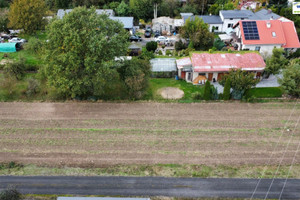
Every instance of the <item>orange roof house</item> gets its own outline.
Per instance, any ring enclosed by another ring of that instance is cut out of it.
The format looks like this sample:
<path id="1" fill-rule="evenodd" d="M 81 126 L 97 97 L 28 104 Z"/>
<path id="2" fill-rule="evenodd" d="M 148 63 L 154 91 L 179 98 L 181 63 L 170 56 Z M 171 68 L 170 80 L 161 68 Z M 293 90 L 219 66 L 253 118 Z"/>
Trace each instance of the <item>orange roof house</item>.
<path id="1" fill-rule="evenodd" d="M 287 49 L 288 50 L 295 50 L 300 47 L 299 39 L 293 21 L 287 20 L 283 18 L 276 20 L 271 20 L 239 21 L 234 27 L 236 34 L 239 39 L 238 41 L 240 50 L 246 49 L 259 51 L 260 53 L 264 53 L 271 54 L 274 47 Z"/>

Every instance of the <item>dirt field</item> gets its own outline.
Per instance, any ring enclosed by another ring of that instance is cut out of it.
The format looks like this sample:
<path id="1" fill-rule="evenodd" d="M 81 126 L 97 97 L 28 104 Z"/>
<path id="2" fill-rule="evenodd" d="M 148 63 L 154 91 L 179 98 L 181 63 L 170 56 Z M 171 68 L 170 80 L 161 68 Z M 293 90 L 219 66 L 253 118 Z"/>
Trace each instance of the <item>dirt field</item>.
<path id="1" fill-rule="evenodd" d="M 286 154 L 283 164 L 289 164 L 292 160 L 300 138 L 300 127 L 295 125 L 300 115 L 300 102 L 296 106 L 295 103 L 272 103 L 256 104 L 234 103 L 169 104 L 157 103 L 56 103 L 0 103 L 0 162 L 16 161 L 26 164 L 30 163 L 39 165 L 56 166 L 64 165 L 73 166 L 107 166 L 119 164 L 188 164 L 225 165 L 265 165 L 272 154 L 273 158 L 270 164 L 278 164 L 291 135 L 294 134 Z M 300 153 L 297 153 L 296 163 L 300 164 Z M 286 124 L 290 131 L 283 129 Z M 277 148 L 273 150 L 279 140 Z"/>

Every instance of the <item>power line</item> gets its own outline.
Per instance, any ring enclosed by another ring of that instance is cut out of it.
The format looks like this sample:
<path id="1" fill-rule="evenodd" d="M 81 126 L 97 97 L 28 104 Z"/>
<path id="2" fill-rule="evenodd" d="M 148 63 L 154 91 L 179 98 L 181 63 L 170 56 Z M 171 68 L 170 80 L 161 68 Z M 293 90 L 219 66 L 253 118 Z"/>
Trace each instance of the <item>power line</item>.
<path id="1" fill-rule="evenodd" d="M 271 156 L 269 158 L 268 163 L 267 161 L 266 165 L 263 170 L 262 176 L 260 177 L 252 194 L 250 200 L 252 200 L 258 188 L 263 177 L 264 176 L 270 162 L 274 154 L 274 152 L 277 148 L 280 141 L 284 133 L 284 131 L 287 127 L 287 123 L 289 122 L 291 117 L 295 110 L 296 106 L 298 102 L 296 102 L 293 109 L 290 114 L 288 119 L 285 123 L 284 127 L 281 132 L 281 134 L 273 150 L 272 151 Z"/>

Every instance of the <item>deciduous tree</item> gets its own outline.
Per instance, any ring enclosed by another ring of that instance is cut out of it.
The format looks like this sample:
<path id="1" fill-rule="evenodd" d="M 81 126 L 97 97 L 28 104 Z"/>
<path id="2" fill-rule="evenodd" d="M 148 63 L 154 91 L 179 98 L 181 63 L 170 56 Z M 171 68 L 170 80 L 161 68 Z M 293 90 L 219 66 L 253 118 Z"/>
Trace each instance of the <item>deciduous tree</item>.
<path id="1" fill-rule="evenodd" d="M 274 48 L 272 52 L 273 53 L 271 57 L 266 60 L 266 64 L 265 73 L 266 71 L 267 75 L 274 74 L 278 74 L 281 69 L 286 68 L 284 67 L 288 64 L 288 60 L 284 57 L 284 49 Z"/>
<path id="2" fill-rule="evenodd" d="M 298 63 L 294 63 L 292 62 L 287 68 L 283 70 L 283 78 L 278 81 L 280 82 L 282 87 L 286 93 L 292 96 L 300 98 L 300 65 L 298 61 Z"/>
<path id="3" fill-rule="evenodd" d="M 207 50 L 213 46 L 214 38 L 214 34 L 210 32 L 209 33 L 209 28 L 208 24 L 204 23 L 203 20 L 196 16 L 194 20 L 189 18 L 186 22 L 184 26 L 182 27 L 181 32 L 183 38 L 188 39 L 192 42 L 193 46 L 196 50 Z"/>
<path id="4" fill-rule="evenodd" d="M 10 10 L 8 15 L 9 21 L 9 27 L 16 29 L 23 29 L 25 33 L 31 34 L 38 30 L 44 29 L 45 21 L 43 18 L 44 17 L 47 10 L 44 0 L 13 0 L 12 5 L 11 3 Z"/>
<path id="5" fill-rule="evenodd" d="M 115 57 L 126 55 L 128 45 L 128 33 L 123 29 L 123 25 L 119 22 L 111 20 L 105 15 L 97 15 L 94 8 L 88 9 L 83 7 L 76 8 L 62 19 L 57 19 L 52 22 L 48 29 L 48 38 L 49 40 L 46 53 L 47 73 L 49 84 L 55 87 L 59 92 L 67 97 L 78 97 L 85 98 L 91 96 L 100 96 L 105 95 L 105 89 L 118 79 L 118 75 L 117 71 L 113 66 Z"/>

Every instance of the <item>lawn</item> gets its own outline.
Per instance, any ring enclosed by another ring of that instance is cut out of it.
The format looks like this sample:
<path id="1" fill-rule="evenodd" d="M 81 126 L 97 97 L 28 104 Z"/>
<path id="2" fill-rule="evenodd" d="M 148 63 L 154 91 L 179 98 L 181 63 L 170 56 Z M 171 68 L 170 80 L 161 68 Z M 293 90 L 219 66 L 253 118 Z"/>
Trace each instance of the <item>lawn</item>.
<path id="1" fill-rule="evenodd" d="M 249 90 L 246 94 L 247 97 L 264 98 L 278 98 L 282 97 L 283 93 L 282 89 L 278 87 L 269 87 L 267 88 L 254 88 Z"/>
<path id="2" fill-rule="evenodd" d="M 177 80 L 170 78 L 153 78 L 151 79 L 150 80 L 150 89 L 149 87 L 150 92 L 152 95 L 152 99 L 155 100 L 162 100 L 162 98 L 160 94 L 157 93 L 159 93 L 159 89 L 166 87 L 175 87 L 180 89 L 184 91 L 184 97 L 180 100 L 193 100 L 193 95 L 197 93 L 199 93 L 203 94 L 204 90 L 204 87 L 202 86 L 195 86 L 191 83 L 187 83 L 186 81 L 182 80 Z"/>
<path id="3" fill-rule="evenodd" d="M 38 66 L 42 62 L 38 56 L 32 52 L 31 52 L 27 50 L 22 50 L 17 52 L 11 53 L 0 53 L 0 62 L 3 58 L 4 60 L 4 54 L 8 55 L 8 59 L 20 60 L 18 59 L 22 58 L 25 58 L 26 60 L 25 64 L 33 66 Z"/>

